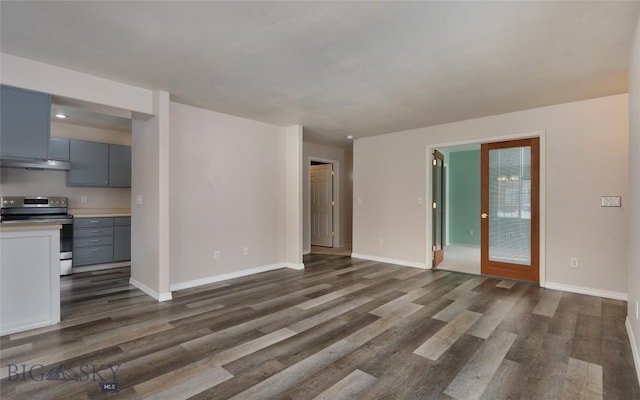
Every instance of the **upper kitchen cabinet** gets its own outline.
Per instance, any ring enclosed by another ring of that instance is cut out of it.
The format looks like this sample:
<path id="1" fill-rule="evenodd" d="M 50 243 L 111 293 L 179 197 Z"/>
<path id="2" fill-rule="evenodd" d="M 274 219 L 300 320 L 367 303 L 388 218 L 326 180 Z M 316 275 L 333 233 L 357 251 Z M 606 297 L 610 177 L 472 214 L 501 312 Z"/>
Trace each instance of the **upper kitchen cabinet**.
<path id="1" fill-rule="evenodd" d="M 67 175 L 67 186 L 115 187 L 131 187 L 131 146 L 126 146 L 77 140 L 69 140 L 70 157 L 71 167 Z"/>
<path id="2" fill-rule="evenodd" d="M 77 140 L 70 140 L 70 156 L 71 168 L 67 174 L 67 186 L 109 186 L 109 145 L 104 143 L 93 142 Z"/>
<path id="3" fill-rule="evenodd" d="M 1 85 L 0 86 L 0 157 L 6 158 L 47 159 L 48 155 L 50 134 L 50 120 L 51 96 L 47 94 Z"/>
<path id="4" fill-rule="evenodd" d="M 51 137 L 49 145 L 49 150 L 48 157 L 50 160 L 65 161 L 70 161 L 70 143 L 69 139 L 63 138 Z"/>
<path id="5" fill-rule="evenodd" d="M 131 146 L 113 145 L 109 145 L 109 186 L 116 187 L 131 187 Z"/>

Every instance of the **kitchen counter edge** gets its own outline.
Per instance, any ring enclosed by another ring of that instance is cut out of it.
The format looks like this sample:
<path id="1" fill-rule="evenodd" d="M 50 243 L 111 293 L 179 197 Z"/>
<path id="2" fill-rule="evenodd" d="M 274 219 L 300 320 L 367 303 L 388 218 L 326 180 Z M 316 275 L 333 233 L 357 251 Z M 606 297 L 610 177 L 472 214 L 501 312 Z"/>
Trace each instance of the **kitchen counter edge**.
<path id="1" fill-rule="evenodd" d="M 74 218 L 87 218 L 110 217 L 131 217 L 131 209 L 69 209 L 68 213 L 74 216 Z"/>
<path id="2" fill-rule="evenodd" d="M 8 232 L 27 231 L 50 230 L 58 230 L 62 228 L 62 225 L 54 223 L 48 222 L 44 223 L 6 223 L 0 224 L 0 232 Z"/>

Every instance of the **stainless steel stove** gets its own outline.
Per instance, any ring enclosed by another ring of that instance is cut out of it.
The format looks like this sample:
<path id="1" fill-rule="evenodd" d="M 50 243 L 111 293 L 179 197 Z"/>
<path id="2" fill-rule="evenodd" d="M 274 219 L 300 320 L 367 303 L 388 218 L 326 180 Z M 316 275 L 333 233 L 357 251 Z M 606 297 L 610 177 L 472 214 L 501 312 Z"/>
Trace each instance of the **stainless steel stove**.
<path id="1" fill-rule="evenodd" d="M 0 200 L 2 207 L 0 210 L 0 223 L 5 224 L 38 223 L 51 222 L 61 224 L 62 228 L 60 232 L 60 251 L 61 275 L 67 275 L 72 273 L 73 224 L 73 216 L 68 214 L 68 199 L 63 197 L 28 196 L 26 197 L 2 197 Z"/>

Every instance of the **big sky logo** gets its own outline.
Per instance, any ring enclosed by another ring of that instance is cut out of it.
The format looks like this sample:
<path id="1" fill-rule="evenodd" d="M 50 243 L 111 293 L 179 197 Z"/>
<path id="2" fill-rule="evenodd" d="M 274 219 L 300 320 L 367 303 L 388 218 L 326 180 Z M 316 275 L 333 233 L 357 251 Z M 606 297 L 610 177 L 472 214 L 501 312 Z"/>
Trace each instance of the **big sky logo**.
<path id="1" fill-rule="evenodd" d="M 117 391 L 117 375 L 120 365 L 108 365 L 86 364 L 70 368 L 62 364 L 47 369 L 44 365 L 38 364 L 33 365 L 21 364 L 10 364 L 6 366 L 7 370 L 7 381 L 69 381 L 88 382 L 86 381 L 98 382 L 102 391 Z"/>

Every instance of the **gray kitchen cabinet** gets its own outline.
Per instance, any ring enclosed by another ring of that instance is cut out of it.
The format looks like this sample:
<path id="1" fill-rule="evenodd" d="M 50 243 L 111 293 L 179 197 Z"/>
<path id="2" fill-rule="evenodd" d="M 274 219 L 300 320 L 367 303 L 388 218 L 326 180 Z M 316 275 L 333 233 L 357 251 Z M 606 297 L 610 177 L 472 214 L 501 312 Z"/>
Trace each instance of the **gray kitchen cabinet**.
<path id="1" fill-rule="evenodd" d="M 96 218 L 84 217 L 74 219 L 73 267 L 98 264 L 131 260 L 131 226 L 130 217 L 100 217 Z"/>
<path id="2" fill-rule="evenodd" d="M 50 137 L 48 159 L 52 160 L 65 161 L 70 161 L 70 152 L 69 145 L 70 147 L 69 139 L 64 138 Z"/>
<path id="3" fill-rule="evenodd" d="M 109 145 L 104 143 L 93 142 L 77 140 L 70 140 L 70 156 L 71 168 L 67 174 L 67 186 L 96 186 L 101 187 L 108 186 L 109 180 Z"/>
<path id="4" fill-rule="evenodd" d="M 74 218 L 73 237 L 73 261 L 72 263 L 74 267 L 88 265 L 113 262 L 113 244 L 114 218 L 108 217 L 99 217 L 97 218 Z"/>
<path id="5" fill-rule="evenodd" d="M 109 145 L 109 186 L 116 187 L 131 187 L 131 146 L 115 145 Z"/>
<path id="6" fill-rule="evenodd" d="M 131 260 L 131 226 L 130 217 L 116 217 L 114 220 L 113 247 L 114 255 L 114 262 Z"/>
<path id="7" fill-rule="evenodd" d="M 89 217 L 84 217 L 80 218 L 76 218 L 74 221 L 74 229 L 83 228 L 106 227 L 113 226 L 113 218 L 109 217 L 97 217 L 93 218 Z"/>
<path id="8" fill-rule="evenodd" d="M 131 187 L 131 147 L 127 146 L 77 140 L 70 140 L 70 156 L 71 168 L 68 172 L 67 177 L 67 186 L 115 187 Z"/>
<path id="9" fill-rule="evenodd" d="M 74 250 L 73 255 L 73 266 L 79 266 L 97 264 L 113 262 L 113 246 L 109 245 L 108 246 L 104 246 L 82 247 Z"/>
<path id="10" fill-rule="evenodd" d="M 48 159 L 48 155 L 50 132 L 50 122 L 51 96 L 47 94 L 1 85 L 0 90 L 0 144 L 0 157 L 5 158 Z"/>

